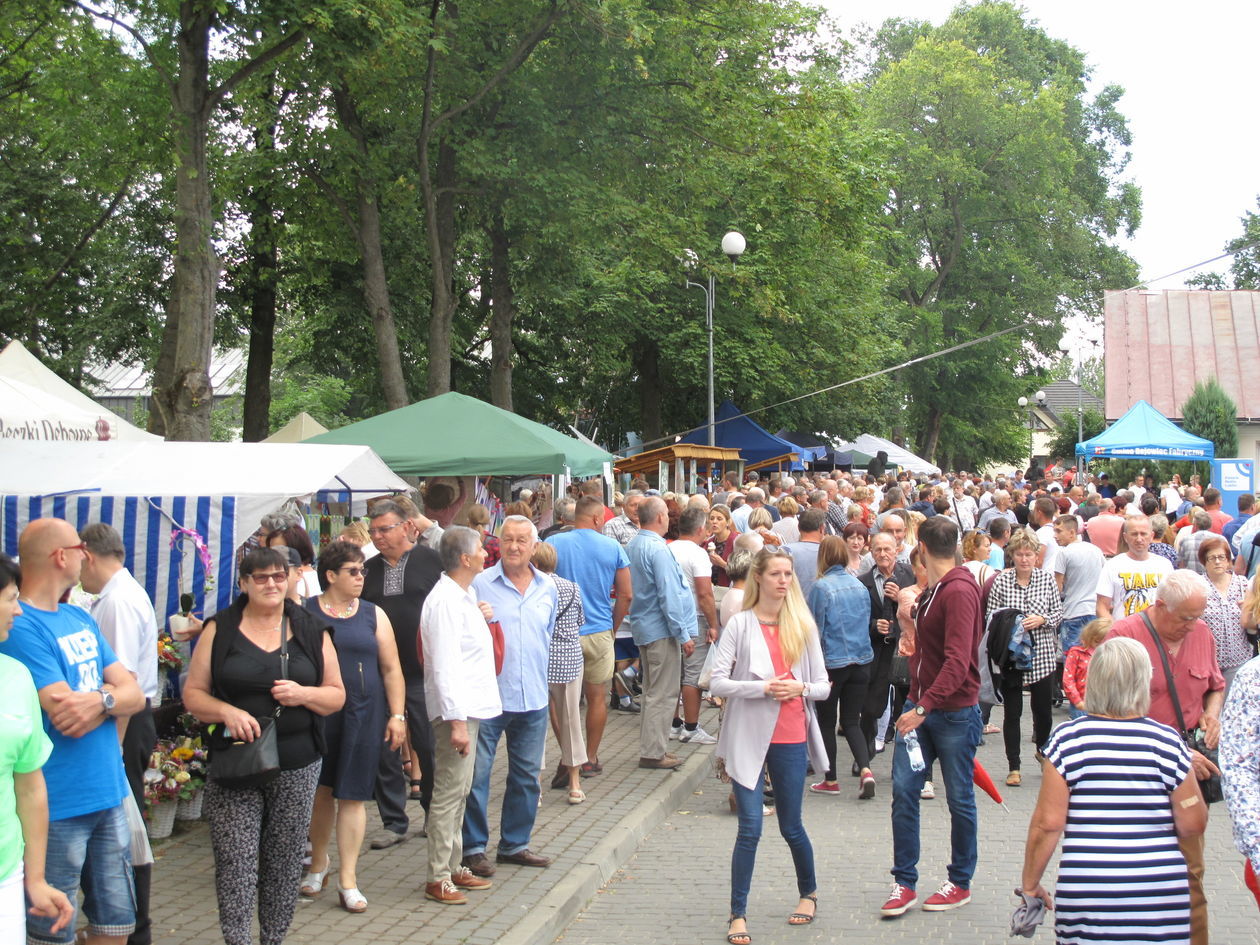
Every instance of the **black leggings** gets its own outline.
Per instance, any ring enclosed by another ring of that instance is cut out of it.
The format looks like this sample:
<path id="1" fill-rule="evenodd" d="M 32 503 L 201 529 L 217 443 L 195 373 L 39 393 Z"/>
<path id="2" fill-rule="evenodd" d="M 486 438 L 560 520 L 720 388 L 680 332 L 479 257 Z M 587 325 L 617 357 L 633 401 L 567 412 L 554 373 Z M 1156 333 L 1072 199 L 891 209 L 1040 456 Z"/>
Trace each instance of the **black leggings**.
<path id="1" fill-rule="evenodd" d="M 1020 724 L 1023 706 L 1023 672 L 1012 671 L 1003 676 L 1001 687 L 1003 699 L 1003 735 L 1009 770 L 1020 771 L 1021 731 Z M 1042 749 L 1048 740 L 1052 725 L 1051 704 L 1055 686 L 1055 675 L 1051 673 L 1042 679 L 1028 686 L 1033 720 L 1033 732 L 1038 750 Z"/>
<path id="2" fill-rule="evenodd" d="M 827 670 L 831 683 L 831 690 L 828 698 L 817 703 L 816 710 L 828 761 L 825 781 L 836 781 L 837 727 L 837 709 L 843 731 L 854 759 L 860 769 L 868 768 L 870 760 L 868 745 L 860 727 L 861 712 L 867 693 L 870 664 L 852 664 Z"/>

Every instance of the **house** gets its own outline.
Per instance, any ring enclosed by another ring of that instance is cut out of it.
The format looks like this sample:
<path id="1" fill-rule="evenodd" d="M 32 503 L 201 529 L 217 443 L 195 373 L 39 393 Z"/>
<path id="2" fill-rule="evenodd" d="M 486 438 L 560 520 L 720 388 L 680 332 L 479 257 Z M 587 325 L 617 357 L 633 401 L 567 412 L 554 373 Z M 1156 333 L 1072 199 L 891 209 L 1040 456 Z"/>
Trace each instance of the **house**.
<path id="1" fill-rule="evenodd" d="M 117 362 L 107 366 L 89 371 L 92 396 L 100 404 L 129 421 L 143 426 L 148 414 L 150 396 L 152 392 L 152 372 L 143 365 Z M 210 378 L 213 390 L 214 410 L 220 410 L 230 398 L 242 394 L 244 389 L 246 354 L 242 349 L 216 349 L 213 354 L 210 369 Z M 239 418 L 233 422 L 239 425 Z"/>

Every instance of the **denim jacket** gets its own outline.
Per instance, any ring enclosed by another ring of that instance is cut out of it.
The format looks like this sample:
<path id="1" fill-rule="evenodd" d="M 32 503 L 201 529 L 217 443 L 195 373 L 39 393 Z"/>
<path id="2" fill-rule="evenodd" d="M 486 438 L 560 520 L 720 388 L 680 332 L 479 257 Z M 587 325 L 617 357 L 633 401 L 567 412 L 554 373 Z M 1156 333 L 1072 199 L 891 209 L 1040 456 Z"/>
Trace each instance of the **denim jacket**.
<path id="1" fill-rule="evenodd" d="M 825 664 L 828 669 L 872 662 L 874 655 L 869 633 L 871 604 L 868 589 L 841 564 L 831 568 L 815 583 L 808 596 L 808 605 L 818 626 Z"/>

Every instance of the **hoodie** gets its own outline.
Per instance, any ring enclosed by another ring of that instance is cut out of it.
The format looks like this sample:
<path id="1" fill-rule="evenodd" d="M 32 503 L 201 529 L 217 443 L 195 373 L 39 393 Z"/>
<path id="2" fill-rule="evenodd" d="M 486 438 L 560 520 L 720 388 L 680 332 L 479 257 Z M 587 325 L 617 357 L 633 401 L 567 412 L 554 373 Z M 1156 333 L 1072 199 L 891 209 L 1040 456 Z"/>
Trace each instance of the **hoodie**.
<path id="1" fill-rule="evenodd" d="M 910 700 L 930 711 L 936 709 L 959 709 L 977 704 L 980 684 L 978 649 L 982 633 L 980 588 L 967 569 L 956 567 L 944 575 L 935 587 L 928 590 L 919 601 L 916 616 L 916 651 L 910 658 L 911 678 Z"/>

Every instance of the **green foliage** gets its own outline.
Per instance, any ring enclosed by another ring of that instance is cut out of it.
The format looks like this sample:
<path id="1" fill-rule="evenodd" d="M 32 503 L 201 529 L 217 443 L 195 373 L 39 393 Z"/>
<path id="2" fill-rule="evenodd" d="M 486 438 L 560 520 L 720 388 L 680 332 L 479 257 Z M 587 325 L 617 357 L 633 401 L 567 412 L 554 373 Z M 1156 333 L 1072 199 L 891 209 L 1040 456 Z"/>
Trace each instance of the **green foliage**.
<path id="1" fill-rule="evenodd" d="M 1236 405 L 1214 377 L 1198 383 L 1182 406 L 1183 427 L 1189 432 L 1212 441 L 1215 446 L 1215 455 L 1221 457 L 1232 457 L 1238 454 L 1238 435 L 1236 413 Z"/>
<path id="2" fill-rule="evenodd" d="M 1062 423 L 1046 449 L 1048 455 L 1068 460 L 1075 456 L 1075 448 L 1078 441 L 1078 423 L 1077 410 L 1065 411 L 1061 418 Z M 1086 407 L 1081 414 L 1081 424 L 1084 440 L 1088 440 L 1103 432 L 1107 425 L 1104 417 L 1098 410 Z"/>

